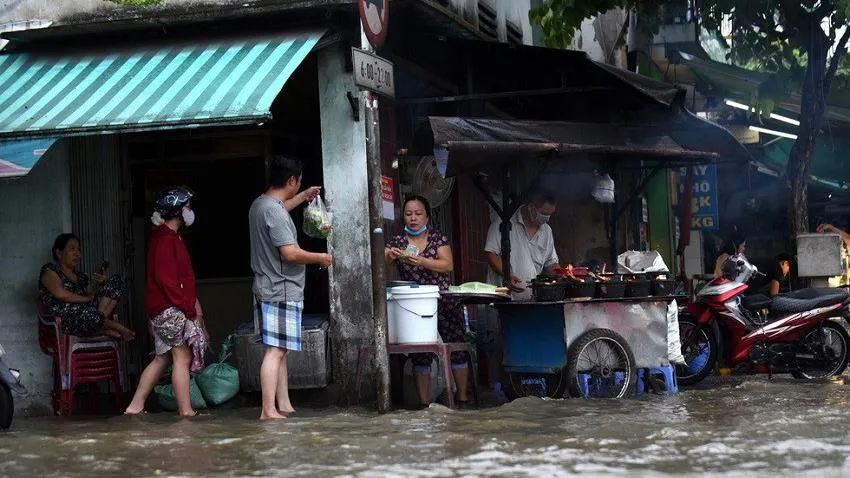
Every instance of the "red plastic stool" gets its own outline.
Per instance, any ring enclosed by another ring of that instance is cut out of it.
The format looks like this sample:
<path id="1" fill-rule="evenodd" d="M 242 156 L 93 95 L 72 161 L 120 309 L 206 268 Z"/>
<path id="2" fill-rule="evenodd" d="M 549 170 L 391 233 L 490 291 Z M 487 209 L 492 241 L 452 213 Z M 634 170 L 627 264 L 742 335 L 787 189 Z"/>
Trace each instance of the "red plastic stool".
<path id="1" fill-rule="evenodd" d="M 73 399 L 76 386 L 84 383 L 96 386 L 101 382 L 109 382 L 113 384 L 115 391 L 116 404 L 120 410 L 122 402 L 122 390 L 121 355 L 117 341 L 109 337 L 102 337 L 81 338 L 64 334 L 61 330 L 61 318 L 54 317 L 55 331 L 57 339 L 57 353 L 59 380 L 59 408 L 62 415 L 71 417 L 73 410 Z"/>

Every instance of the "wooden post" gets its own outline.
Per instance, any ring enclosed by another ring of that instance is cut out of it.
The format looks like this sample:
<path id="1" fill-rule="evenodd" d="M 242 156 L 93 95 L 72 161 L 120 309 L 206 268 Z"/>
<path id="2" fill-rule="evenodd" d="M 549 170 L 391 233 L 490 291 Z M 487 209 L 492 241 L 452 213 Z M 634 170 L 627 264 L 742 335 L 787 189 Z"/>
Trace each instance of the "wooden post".
<path id="1" fill-rule="evenodd" d="M 365 101 L 364 118 L 366 125 L 368 193 L 369 197 L 372 292 L 374 327 L 375 362 L 376 368 L 375 379 L 377 398 L 377 408 L 380 413 L 385 413 L 391 410 L 390 389 L 389 358 L 387 348 L 387 316 L 385 258 L 384 254 L 385 242 L 383 226 L 379 115 L 377 98 L 372 93 L 364 93 Z"/>

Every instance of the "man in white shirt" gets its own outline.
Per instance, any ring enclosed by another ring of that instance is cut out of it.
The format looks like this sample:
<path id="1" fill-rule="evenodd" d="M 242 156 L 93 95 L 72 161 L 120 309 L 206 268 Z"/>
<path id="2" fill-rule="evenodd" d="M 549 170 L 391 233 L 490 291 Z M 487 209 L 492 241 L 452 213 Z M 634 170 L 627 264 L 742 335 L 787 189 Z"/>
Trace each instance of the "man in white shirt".
<path id="1" fill-rule="evenodd" d="M 512 278 L 511 285 L 513 290 L 512 295 L 515 300 L 531 300 L 531 291 L 526 284 L 544 271 L 552 272 L 559 264 L 551 228 L 547 223 L 556 210 L 556 201 L 553 195 L 541 192 L 534 195 L 531 201 L 520 207 L 511 219 L 510 240 L 510 261 Z M 492 284 L 502 285 L 503 267 L 501 256 L 501 220 L 497 220 L 492 223 L 488 232 L 485 249 L 489 266 L 487 281 Z"/>

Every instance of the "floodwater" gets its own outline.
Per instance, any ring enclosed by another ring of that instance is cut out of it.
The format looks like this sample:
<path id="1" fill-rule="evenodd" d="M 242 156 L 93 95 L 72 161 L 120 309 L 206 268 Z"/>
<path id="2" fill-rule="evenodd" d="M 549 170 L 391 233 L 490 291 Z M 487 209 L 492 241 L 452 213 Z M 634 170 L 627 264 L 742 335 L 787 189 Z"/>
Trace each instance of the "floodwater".
<path id="1" fill-rule="evenodd" d="M 171 414 L 152 414 L 141 417 L 86 418 L 67 420 L 51 418 L 17 420 L 10 432 L 0 435 L 0 476 L 11 477 L 145 477 L 188 476 L 231 477 L 253 476 L 438 477 L 463 476 L 588 476 L 611 475 L 640 476 L 850 476 L 850 386 L 832 382 L 806 383 L 787 378 L 723 378 L 706 388 L 667 396 L 651 395 L 635 399 L 603 401 L 523 399 L 497 407 L 457 412 L 435 404 L 425 411 L 399 411 L 382 416 L 365 409 L 303 409 L 284 422 L 259 423 L 257 408 L 215 411 L 204 417 L 181 421 Z"/>

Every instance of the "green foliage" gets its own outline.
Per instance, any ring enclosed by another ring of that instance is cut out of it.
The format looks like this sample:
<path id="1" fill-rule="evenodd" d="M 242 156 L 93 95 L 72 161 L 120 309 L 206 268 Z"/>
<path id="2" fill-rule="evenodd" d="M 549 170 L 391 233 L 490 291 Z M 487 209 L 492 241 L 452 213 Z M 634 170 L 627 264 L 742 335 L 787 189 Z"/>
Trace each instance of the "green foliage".
<path id="1" fill-rule="evenodd" d="M 644 13 L 642 25 L 647 32 L 652 33 L 657 31 L 658 22 L 654 21 L 661 7 L 670 2 L 663 0 L 549 0 L 537 8 L 533 9 L 529 12 L 530 21 L 542 27 L 544 35 L 543 43 L 552 48 L 564 48 L 570 45 L 577 29 L 585 19 L 592 18 L 615 8 L 621 8 L 638 11 Z"/>
<path id="2" fill-rule="evenodd" d="M 769 115 L 778 101 L 791 91 L 800 89 L 808 67 L 808 53 L 814 41 L 824 41 L 829 45 L 836 44 L 839 26 L 847 25 L 850 15 L 850 0 L 747 0 L 703 0 L 700 4 L 700 25 L 710 32 L 719 32 L 725 21 L 731 23 L 732 45 L 726 57 L 732 64 L 771 75 L 769 80 L 760 85 L 749 100 L 762 115 Z M 561 48 L 568 46 L 583 21 L 614 8 L 620 8 L 637 11 L 645 29 L 649 25 L 649 34 L 656 30 L 659 11 L 666 6 L 682 8 L 686 0 L 549 0 L 529 13 L 530 20 L 541 27 L 544 33 L 544 42 L 547 46 Z M 844 49 L 837 58 L 839 63 L 835 73 L 835 88 L 850 87 L 850 60 Z M 825 33 L 819 26 L 826 21 L 830 25 Z"/>
<path id="3" fill-rule="evenodd" d="M 106 0 L 110 2 L 118 4 L 123 6 L 140 7 L 145 7 L 158 5 L 163 4 L 166 0 Z"/>

